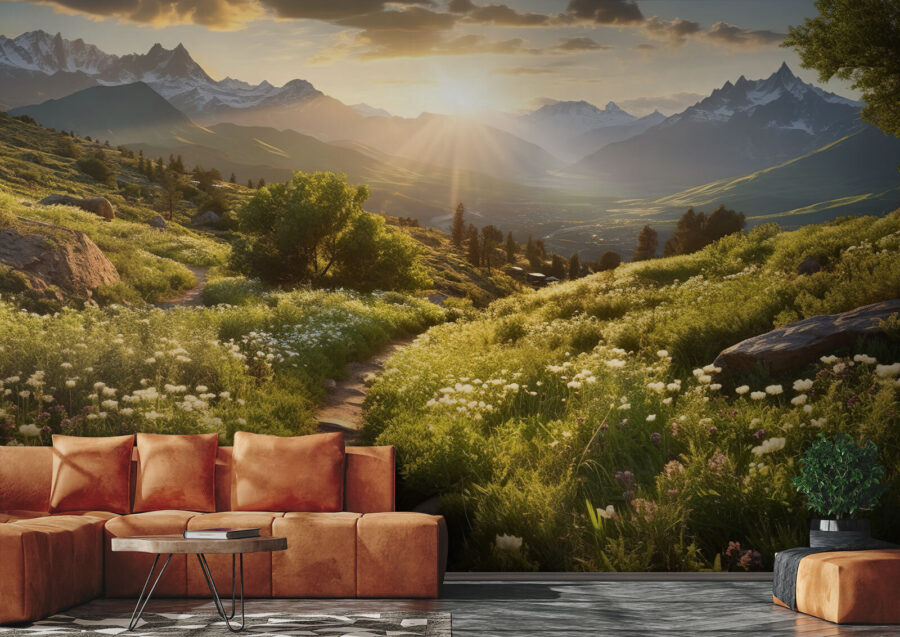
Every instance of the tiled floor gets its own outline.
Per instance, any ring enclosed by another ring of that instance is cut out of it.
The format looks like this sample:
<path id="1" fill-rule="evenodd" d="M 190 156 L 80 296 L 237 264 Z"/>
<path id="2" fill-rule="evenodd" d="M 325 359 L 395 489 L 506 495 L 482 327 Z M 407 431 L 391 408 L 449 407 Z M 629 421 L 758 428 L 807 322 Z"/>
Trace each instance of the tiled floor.
<path id="1" fill-rule="evenodd" d="M 248 600 L 247 612 L 310 612 L 416 610 L 451 611 L 454 636 L 502 637 L 532 635 L 540 637 L 670 635 L 693 637 L 711 635 L 900 636 L 900 626 L 839 626 L 775 606 L 771 603 L 771 582 L 757 579 L 725 580 L 698 579 L 666 580 L 586 579 L 571 581 L 510 581 L 465 581 L 458 575 L 445 584 L 443 598 L 436 600 Z M 150 601 L 153 612 L 176 612 L 208 607 L 213 613 L 212 604 L 204 600 L 159 600 Z M 109 613 L 130 614 L 133 602 L 129 600 L 99 600 L 92 603 L 105 607 Z"/>

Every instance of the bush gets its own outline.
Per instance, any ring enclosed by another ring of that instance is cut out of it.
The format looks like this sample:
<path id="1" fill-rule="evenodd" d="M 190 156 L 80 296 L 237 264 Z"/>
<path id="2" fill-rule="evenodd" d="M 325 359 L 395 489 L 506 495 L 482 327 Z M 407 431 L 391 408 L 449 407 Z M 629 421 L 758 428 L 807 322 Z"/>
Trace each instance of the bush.
<path id="1" fill-rule="evenodd" d="M 854 517 L 858 512 L 874 509 L 886 486 L 880 483 L 885 470 L 877 460 L 878 448 L 873 442 L 865 440 L 858 444 L 845 434 L 828 439 L 820 433 L 816 440 L 807 448 L 801 461 L 801 473 L 792 480 L 795 487 L 808 498 L 808 508 L 824 517 L 834 518 Z"/>
<path id="2" fill-rule="evenodd" d="M 115 175 L 115 173 L 105 161 L 95 157 L 86 157 L 79 159 L 76 163 L 76 168 L 101 183 L 112 185 Z"/>
<path id="3" fill-rule="evenodd" d="M 54 153 L 59 156 L 76 159 L 81 156 L 81 151 L 78 145 L 70 137 L 66 136 L 60 138 L 54 150 Z"/>

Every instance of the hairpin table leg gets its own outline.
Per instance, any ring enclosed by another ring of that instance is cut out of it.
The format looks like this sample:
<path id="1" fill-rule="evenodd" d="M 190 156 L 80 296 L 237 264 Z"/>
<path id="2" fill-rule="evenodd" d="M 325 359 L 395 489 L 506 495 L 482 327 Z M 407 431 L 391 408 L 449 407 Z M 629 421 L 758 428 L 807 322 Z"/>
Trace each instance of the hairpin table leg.
<path id="1" fill-rule="evenodd" d="M 129 623 L 128 630 L 133 631 L 137 626 L 140 620 L 144 610 L 167 567 L 173 555 L 169 554 L 148 593 L 147 588 L 152 578 L 161 554 L 157 554 L 154 560 L 147 578 L 141 592 Z"/>
<path id="2" fill-rule="evenodd" d="M 232 626 L 231 621 L 235 616 L 236 612 L 236 589 L 235 568 L 236 556 L 232 554 L 232 606 L 230 614 L 226 614 L 225 609 L 214 583 L 212 575 L 204 554 L 197 554 L 198 558 L 215 605 L 218 613 L 225 622 L 228 629 L 232 632 L 239 632 L 243 630 L 245 622 L 244 609 L 244 587 L 243 564 L 243 554 L 239 554 L 238 558 L 240 562 L 240 586 L 241 618 L 240 625 Z"/>

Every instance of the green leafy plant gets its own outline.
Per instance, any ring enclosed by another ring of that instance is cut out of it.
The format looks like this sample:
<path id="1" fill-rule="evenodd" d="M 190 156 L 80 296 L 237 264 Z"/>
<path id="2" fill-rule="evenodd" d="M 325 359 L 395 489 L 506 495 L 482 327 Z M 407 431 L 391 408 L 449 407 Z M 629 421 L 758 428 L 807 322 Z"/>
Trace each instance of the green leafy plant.
<path id="1" fill-rule="evenodd" d="M 886 487 L 880 482 L 885 469 L 877 460 L 877 447 L 872 441 L 864 440 L 858 444 L 848 434 L 839 434 L 830 439 L 820 433 L 817 440 L 806 450 L 801 461 L 801 473 L 792 480 L 795 487 L 808 498 L 808 507 L 820 515 L 835 518 L 853 517 L 859 512 L 874 508 Z"/>

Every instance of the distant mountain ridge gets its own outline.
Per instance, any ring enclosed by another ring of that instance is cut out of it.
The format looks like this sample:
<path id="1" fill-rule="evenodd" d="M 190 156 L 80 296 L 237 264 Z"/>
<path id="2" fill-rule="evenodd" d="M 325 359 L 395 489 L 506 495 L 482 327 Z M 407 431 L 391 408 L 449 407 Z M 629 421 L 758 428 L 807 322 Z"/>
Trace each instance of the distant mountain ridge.
<path id="1" fill-rule="evenodd" d="M 672 116 L 641 134 L 607 146 L 577 163 L 573 171 L 596 178 L 628 183 L 639 189 L 653 182 L 655 187 L 684 188 L 765 168 L 805 154 L 861 129 L 859 118 L 861 104 L 825 91 L 800 80 L 784 65 L 768 78 L 754 81 L 741 77 L 735 83 L 727 82 L 709 96 L 681 113 Z"/>

